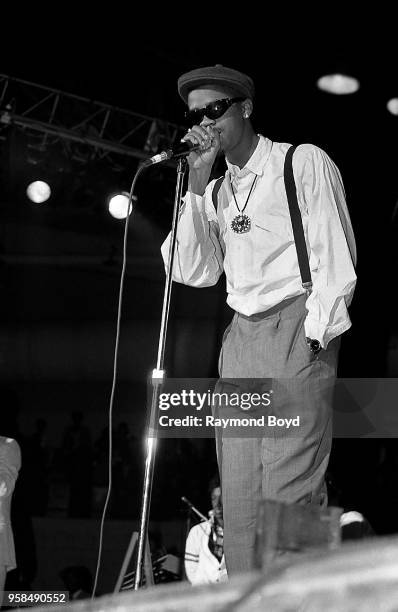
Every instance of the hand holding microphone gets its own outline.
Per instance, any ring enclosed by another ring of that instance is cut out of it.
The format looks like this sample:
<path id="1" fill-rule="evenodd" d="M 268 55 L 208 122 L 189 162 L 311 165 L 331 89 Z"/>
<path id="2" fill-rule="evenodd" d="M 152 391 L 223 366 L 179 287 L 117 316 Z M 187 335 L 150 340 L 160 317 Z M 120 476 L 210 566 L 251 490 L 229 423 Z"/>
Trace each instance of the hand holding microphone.
<path id="1" fill-rule="evenodd" d="M 190 168 L 188 190 L 200 196 L 203 196 L 210 175 L 212 167 L 220 147 L 220 135 L 218 131 L 209 126 L 205 128 L 201 126 L 194 126 L 183 138 L 180 144 L 170 149 L 164 151 L 144 161 L 141 165 L 142 169 L 164 161 L 181 157 L 186 155 Z"/>
<path id="2" fill-rule="evenodd" d="M 218 131 L 209 126 L 205 127 L 196 125 L 192 127 L 184 137 L 181 142 L 189 142 L 196 146 L 194 150 L 189 155 L 187 159 L 190 167 L 193 170 L 201 170 L 207 167 L 211 169 L 220 147 L 220 136 Z M 199 148 L 195 149 L 197 145 Z"/>
<path id="3" fill-rule="evenodd" d="M 143 162 L 140 166 L 144 168 L 167 160 L 180 158 L 187 155 L 191 167 L 200 168 L 210 164 L 211 168 L 219 148 L 219 133 L 209 128 L 206 130 L 198 126 L 194 126 L 181 140 L 180 144 L 151 157 Z M 198 159 L 201 162 L 195 165 Z"/>

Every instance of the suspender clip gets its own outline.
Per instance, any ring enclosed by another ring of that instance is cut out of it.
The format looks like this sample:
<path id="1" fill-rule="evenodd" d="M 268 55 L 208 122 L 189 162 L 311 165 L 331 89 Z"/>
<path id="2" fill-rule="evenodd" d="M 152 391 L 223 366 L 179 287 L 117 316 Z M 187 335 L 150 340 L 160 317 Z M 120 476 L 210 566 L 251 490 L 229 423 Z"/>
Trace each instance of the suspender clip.
<path id="1" fill-rule="evenodd" d="M 302 285 L 306 292 L 307 296 L 311 295 L 312 291 L 312 288 L 313 284 L 310 280 L 310 282 L 306 282 L 302 283 Z"/>

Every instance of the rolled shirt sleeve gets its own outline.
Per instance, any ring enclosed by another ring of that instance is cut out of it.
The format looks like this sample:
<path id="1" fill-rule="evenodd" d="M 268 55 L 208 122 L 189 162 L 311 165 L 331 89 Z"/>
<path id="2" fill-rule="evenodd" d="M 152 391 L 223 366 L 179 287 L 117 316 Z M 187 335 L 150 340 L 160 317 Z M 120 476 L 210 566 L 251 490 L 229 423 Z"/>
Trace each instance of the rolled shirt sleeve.
<path id="1" fill-rule="evenodd" d="M 176 249 L 173 270 L 173 280 L 194 287 L 208 287 L 216 284 L 223 271 L 223 254 L 219 239 L 219 226 L 216 212 L 212 203 L 211 196 L 214 180 L 207 187 L 203 197 L 187 192 L 181 204 L 180 213 L 177 229 Z M 171 234 L 169 234 L 161 248 L 162 256 L 167 270 L 170 247 Z"/>
<path id="2" fill-rule="evenodd" d="M 304 198 L 308 211 L 308 239 L 310 252 L 311 272 L 313 284 L 312 292 L 306 302 L 308 313 L 305 323 L 306 336 L 318 340 L 325 349 L 330 340 L 346 331 L 352 325 L 347 311 L 352 299 L 356 283 L 355 265 L 356 261 L 356 249 L 354 236 L 346 203 L 343 184 L 339 170 L 326 153 L 317 147 L 310 146 L 303 169 L 302 180 Z"/>

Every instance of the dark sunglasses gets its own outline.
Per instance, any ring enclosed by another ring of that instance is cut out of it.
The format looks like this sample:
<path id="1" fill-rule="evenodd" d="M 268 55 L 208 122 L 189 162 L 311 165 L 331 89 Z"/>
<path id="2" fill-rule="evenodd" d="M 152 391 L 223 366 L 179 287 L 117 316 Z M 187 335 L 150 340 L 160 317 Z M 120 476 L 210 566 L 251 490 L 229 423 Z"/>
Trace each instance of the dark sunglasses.
<path id="1" fill-rule="evenodd" d="M 236 97 L 232 98 L 227 98 L 214 101 L 208 104 L 204 107 L 186 111 L 184 115 L 186 122 L 190 125 L 199 125 L 205 116 L 209 119 L 215 120 L 221 117 L 233 104 L 244 100 L 246 98 L 240 97 Z"/>

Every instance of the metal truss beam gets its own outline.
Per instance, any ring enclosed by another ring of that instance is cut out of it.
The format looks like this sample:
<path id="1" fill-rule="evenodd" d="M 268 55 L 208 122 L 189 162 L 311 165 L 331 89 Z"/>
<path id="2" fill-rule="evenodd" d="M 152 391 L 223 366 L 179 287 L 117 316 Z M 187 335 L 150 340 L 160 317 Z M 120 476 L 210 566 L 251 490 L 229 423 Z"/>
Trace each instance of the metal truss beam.
<path id="1" fill-rule="evenodd" d="M 53 142 L 66 140 L 87 145 L 91 150 L 90 159 L 109 157 L 113 155 L 134 157 L 142 160 L 164 149 L 169 148 L 179 141 L 186 130 L 182 126 L 160 119 L 144 115 L 55 89 L 5 75 L 0 74 L 0 128 L 12 125 L 18 126 L 28 135 L 39 137 L 38 148 L 45 148 L 49 144 L 49 137 Z"/>

